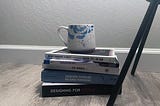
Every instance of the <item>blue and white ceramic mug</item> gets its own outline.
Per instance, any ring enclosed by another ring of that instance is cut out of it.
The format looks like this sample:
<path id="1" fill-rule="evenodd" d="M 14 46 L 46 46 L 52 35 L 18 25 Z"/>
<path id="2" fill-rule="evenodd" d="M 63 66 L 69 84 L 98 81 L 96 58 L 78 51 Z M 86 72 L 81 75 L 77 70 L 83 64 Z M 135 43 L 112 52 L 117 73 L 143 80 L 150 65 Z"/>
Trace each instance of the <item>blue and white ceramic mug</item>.
<path id="1" fill-rule="evenodd" d="M 94 26 L 93 24 L 75 24 L 73 25 L 68 25 L 67 27 L 65 26 L 60 26 L 57 31 L 60 38 L 67 47 L 69 51 L 77 53 L 88 53 L 94 51 L 96 47 L 95 39 L 95 35 Z M 62 28 L 63 29 L 67 30 L 68 34 L 68 41 L 63 39 L 61 32 Z"/>

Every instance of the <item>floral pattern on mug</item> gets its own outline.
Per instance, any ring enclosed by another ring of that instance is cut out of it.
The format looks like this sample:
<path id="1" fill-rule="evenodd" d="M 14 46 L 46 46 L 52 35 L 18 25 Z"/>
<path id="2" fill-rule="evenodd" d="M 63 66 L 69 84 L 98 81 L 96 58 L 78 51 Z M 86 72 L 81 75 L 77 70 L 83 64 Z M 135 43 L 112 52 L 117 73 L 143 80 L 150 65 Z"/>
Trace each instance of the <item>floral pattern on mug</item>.
<path id="1" fill-rule="evenodd" d="M 69 28 L 71 29 L 68 33 L 69 38 L 72 39 L 76 39 L 74 38 L 80 39 L 84 39 L 86 35 L 87 35 L 91 32 L 93 31 L 94 27 L 93 25 L 89 26 L 88 24 L 87 26 L 81 25 L 70 25 Z"/>

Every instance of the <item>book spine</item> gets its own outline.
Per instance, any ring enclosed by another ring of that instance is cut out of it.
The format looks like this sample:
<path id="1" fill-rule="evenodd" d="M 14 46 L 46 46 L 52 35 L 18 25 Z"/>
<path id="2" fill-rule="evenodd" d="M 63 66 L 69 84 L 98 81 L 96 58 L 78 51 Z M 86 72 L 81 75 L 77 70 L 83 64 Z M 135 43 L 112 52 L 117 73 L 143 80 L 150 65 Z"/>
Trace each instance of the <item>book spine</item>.
<path id="1" fill-rule="evenodd" d="M 104 74 L 97 74 L 93 73 L 79 72 L 70 71 L 56 70 L 43 70 L 41 73 L 41 80 L 44 82 L 54 82 L 63 83 L 65 82 L 78 83 L 76 82 L 81 83 L 97 84 L 105 84 L 114 85 L 116 82 L 118 78 L 118 75 Z"/>
<path id="2" fill-rule="evenodd" d="M 118 64 L 118 60 L 116 55 L 112 56 L 107 56 L 93 55 L 87 55 L 73 54 L 58 53 L 45 53 L 45 59 L 55 59 L 53 58 L 60 59 L 78 59 L 89 60 L 97 62 L 102 62 L 113 63 L 117 62 Z"/>
<path id="3" fill-rule="evenodd" d="M 42 97 L 51 97 L 66 96 L 71 96 L 86 95 L 108 95 L 112 93 L 113 87 L 114 86 L 109 86 L 93 85 L 61 85 L 59 86 L 42 86 Z M 118 93 L 121 94 L 121 93 L 122 92 Z"/>
<path id="4" fill-rule="evenodd" d="M 49 59 L 48 60 L 44 60 L 44 62 L 42 66 L 45 69 L 54 69 L 65 70 L 74 71 L 87 72 L 98 73 L 109 74 L 113 74 L 118 75 L 119 73 L 119 67 L 107 67 L 103 65 L 101 65 L 98 63 L 81 62 L 67 61 L 60 61 L 57 59 L 58 60 Z"/>

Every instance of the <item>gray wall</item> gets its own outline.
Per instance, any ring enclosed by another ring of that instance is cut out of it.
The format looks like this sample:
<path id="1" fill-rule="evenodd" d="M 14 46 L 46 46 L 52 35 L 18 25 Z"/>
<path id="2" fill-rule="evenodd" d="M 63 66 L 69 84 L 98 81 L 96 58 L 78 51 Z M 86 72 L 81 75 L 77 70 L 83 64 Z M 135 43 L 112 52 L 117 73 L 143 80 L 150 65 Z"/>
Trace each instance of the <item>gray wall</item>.
<path id="1" fill-rule="evenodd" d="M 0 3 L 0 44 L 5 44 L 28 45 L 41 45 L 62 46 L 63 44 L 59 39 L 56 33 L 58 26 L 62 25 L 66 25 L 76 23 L 91 23 L 95 24 L 96 30 L 96 38 L 97 46 L 110 47 L 130 47 L 130 46 L 142 20 L 146 10 L 149 3 L 144 0 L 1 0 Z M 159 7 L 150 33 L 149 39 L 147 42 L 146 47 L 153 48 L 160 48 L 160 44 L 158 43 L 160 40 L 160 11 Z"/>

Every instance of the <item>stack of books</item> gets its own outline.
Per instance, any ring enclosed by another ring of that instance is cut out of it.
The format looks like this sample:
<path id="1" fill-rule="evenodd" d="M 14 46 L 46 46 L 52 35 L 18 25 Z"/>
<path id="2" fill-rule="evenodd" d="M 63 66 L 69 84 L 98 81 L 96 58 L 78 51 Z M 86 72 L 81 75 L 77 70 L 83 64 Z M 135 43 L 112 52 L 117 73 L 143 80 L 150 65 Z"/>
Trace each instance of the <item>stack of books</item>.
<path id="1" fill-rule="evenodd" d="M 42 89 L 42 97 L 48 97 L 63 96 L 67 96 L 88 95 L 107 95 L 112 93 L 114 85 L 115 85 L 119 75 L 119 63 L 116 55 L 115 54 L 114 49 L 110 49 L 96 48 L 94 52 L 87 54 L 81 54 L 71 53 L 66 49 L 68 48 L 60 48 L 62 49 L 45 52 L 45 57 L 42 65 L 43 69 L 41 73 Z"/>

